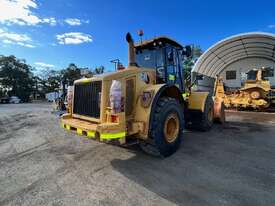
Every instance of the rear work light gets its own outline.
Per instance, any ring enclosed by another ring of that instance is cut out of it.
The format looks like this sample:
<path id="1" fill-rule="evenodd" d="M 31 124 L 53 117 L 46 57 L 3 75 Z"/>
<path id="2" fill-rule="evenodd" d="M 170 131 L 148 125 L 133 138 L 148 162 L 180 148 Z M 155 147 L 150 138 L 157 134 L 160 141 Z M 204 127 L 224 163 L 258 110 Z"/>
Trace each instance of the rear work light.
<path id="1" fill-rule="evenodd" d="M 119 121 L 119 116 L 115 115 L 112 114 L 111 117 L 111 122 L 114 123 L 118 123 Z"/>
<path id="2" fill-rule="evenodd" d="M 117 114 L 113 114 L 111 108 L 112 107 L 107 107 L 106 110 L 106 114 L 107 122 L 114 123 L 119 123 L 119 115 Z"/>

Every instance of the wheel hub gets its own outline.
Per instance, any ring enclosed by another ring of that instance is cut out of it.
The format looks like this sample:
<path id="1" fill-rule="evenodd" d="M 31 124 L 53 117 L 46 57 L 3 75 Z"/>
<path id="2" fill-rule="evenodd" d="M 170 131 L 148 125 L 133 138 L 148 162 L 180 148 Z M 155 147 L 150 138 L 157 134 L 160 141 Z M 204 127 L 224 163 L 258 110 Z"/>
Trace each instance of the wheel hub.
<path id="1" fill-rule="evenodd" d="M 166 118 L 164 126 L 164 135 L 167 142 L 171 143 L 175 141 L 178 135 L 180 127 L 179 119 L 177 115 L 174 113 L 172 114 L 171 114 Z"/>
<path id="2" fill-rule="evenodd" d="M 259 91 L 252 91 L 250 95 L 252 99 L 259 99 L 261 95 Z"/>

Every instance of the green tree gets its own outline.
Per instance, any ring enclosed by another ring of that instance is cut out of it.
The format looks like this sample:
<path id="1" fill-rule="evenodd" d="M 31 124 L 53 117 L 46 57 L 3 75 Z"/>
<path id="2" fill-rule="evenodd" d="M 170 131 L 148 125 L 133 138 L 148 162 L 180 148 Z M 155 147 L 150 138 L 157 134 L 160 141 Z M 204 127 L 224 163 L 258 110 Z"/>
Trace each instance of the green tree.
<path id="1" fill-rule="evenodd" d="M 191 84 L 191 72 L 194 65 L 197 60 L 202 54 L 203 52 L 200 46 L 198 45 L 194 45 L 192 48 L 192 57 L 184 60 L 183 65 L 183 72 L 185 79 L 185 84 L 188 86 L 192 85 Z"/>
<path id="2" fill-rule="evenodd" d="M 63 94 L 66 94 L 66 86 L 72 86 L 75 80 L 80 79 L 81 77 L 81 69 L 77 67 L 74 63 L 72 63 L 65 69 L 61 70 L 61 74 L 62 90 Z"/>
<path id="3" fill-rule="evenodd" d="M 25 60 L 21 60 L 12 55 L 13 56 L 0 56 L 0 84 L 3 89 L 8 91 L 9 96 L 13 95 L 18 96 L 21 100 L 25 101 L 29 101 L 30 94 L 32 93 L 33 89 L 34 82 L 33 80 L 32 67 L 29 65 L 27 65 Z"/>
<path id="4" fill-rule="evenodd" d="M 81 72 L 80 68 L 79 68 L 73 63 L 71 63 L 67 68 L 61 71 L 61 76 L 62 74 L 61 80 L 62 78 L 62 83 L 67 85 L 69 86 L 74 84 L 72 83 L 76 80 L 81 78 Z"/>
<path id="5" fill-rule="evenodd" d="M 103 66 L 98 66 L 100 67 L 96 67 L 94 71 L 95 74 L 100 74 L 104 73 L 105 69 L 105 67 Z"/>
<path id="6" fill-rule="evenodd" d="M 44 86 L 44 89 L 46 93 L 53 92 L 58 92 L 60 88 L 62 76 L 61 76 L 60 72 L 54 70 L 50 70 L 48 74 L 48 75 L 47 79 L 43 82 Z"/>
<path id="7" fill-rule="evenodd" d="M 39 95 L 37 94 L 41 95 L 42 90 L 40 86 L 41 82 L 41 79 L 37 76 L 33 76 L 33 83 L 34 81 L 33 88 L 33 98 L 36 98 L 36 95 Z M 44 96 L 43 94 L 42 96 Z"/>
<path id="8" fill-rule="evenodd" d="M 195 60 L 199 58 L 203 53 L 203 52 L 200 46 L 198 45 L 194 45 L 192 50 L 194 51 L 192 51 L 193 55 L 193 59 L 195 59 Z"/>

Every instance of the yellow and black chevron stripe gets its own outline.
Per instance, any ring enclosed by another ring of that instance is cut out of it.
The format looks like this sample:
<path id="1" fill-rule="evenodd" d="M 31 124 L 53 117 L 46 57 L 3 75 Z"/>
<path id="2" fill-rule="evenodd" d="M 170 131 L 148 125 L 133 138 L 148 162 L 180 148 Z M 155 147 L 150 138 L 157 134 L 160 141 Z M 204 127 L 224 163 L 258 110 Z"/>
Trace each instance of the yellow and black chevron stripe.
<path id="1" fill-rule="evenodd" d="M 89 138 L 95 138 L 95 132 L 93 131 L 84 130 L 79 128 L 72 127 L 69 125 L 63 123 L 61 124 L 62 128 L 72 131 L 76 131 L 77 134 L 87 136 Z M 126 132 L 124 131 L 125 132 L 111 133 L 101 133 L 100 136 L 100 140 L 110 140 L 124 138 L 126 137 Z"/>

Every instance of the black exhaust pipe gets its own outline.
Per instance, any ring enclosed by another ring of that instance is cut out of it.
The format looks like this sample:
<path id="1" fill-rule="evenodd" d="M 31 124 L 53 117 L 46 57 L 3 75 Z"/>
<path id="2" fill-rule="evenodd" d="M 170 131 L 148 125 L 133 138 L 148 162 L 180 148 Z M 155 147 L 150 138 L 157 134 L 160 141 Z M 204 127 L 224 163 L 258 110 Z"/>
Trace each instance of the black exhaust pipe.
<path id="1" fill-rule="evenodd" d="M 129 66 L 137 66 L 137 64 L 135 58 L 135 53 L 134 42 L 132 37 L 130 33 L 128 32 L 126 35 L 126 39 L 128 43 L 128 52 L 129 58 L 128 56 L 129 60 L 128 60 L 129 62 Z"/>

